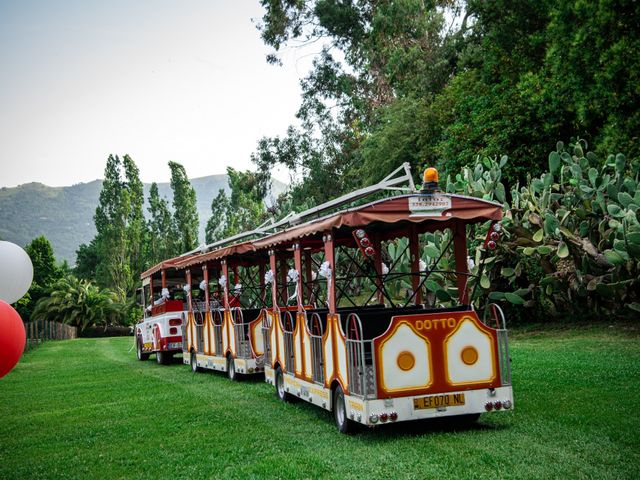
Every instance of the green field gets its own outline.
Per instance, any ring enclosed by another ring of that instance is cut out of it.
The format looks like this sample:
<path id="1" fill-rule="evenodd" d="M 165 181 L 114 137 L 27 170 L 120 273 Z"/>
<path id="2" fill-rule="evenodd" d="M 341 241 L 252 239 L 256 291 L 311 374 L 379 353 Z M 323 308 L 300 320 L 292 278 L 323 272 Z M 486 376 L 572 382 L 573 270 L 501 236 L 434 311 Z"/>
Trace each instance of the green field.
<path id="1" fill-rule="evenodd" d="M 331 414 L 304 403 L 282 404 L 276 398 L 272 387 L 257 379 L 231 383 L 223 374 L 204 373 L 192 374 L 188 367 L 179 363 L 161 368 L 154 361 L 136 362 L 130 338 L 86 339 L 47 343 L 24 357 L 16 369 L 0 381 L 0 478 L 369 478 L 598 478 L 640 478 L 640 348 L 637 330 L 620 334 L 616 328 L 599 327 L 588 330 L 574 330 L 543 333 L 521 333 L 511 342 L 516 411 L 482 416 L 477 426 L 457 431 L 443 424 L 430 422 L 389 425 L 350 436 L 337 433 Z"/>

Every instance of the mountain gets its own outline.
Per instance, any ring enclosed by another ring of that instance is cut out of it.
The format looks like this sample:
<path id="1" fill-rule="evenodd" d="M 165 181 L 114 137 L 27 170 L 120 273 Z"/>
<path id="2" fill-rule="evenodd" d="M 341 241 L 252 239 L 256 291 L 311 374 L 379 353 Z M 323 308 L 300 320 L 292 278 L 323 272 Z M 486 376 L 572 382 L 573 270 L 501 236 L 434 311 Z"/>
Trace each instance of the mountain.
<path id="1" fill-rule="evenodd" d="M 90 242 L 96 234 L 93 218 L 102 184 L 101 180 L 64 187 L 51 187 L 38 183 L 30 183 L 11 188 L 0 188 L 0 238 L 24 246 L 37 236 L 44 235 L 51 241 L 56 258 L 61 262 L 64 258 L 72 265 L 75 261 L 75 252 L 80 244 Z M 222 174 L 191 179 L 191 183 L 196 191 L 197 205 L 200 223 L 200 241 L 204 242 L 204 228 L 210 215 L 211 203 L 221 187 L 229 194 L 227 175 Z M 171 205 L 172 193 L 169 183 L 158 183 L 159 195 L 166 197 Z M 285 190 L 286 185 L 274 179 L 272 183 L 272 194 L 268 197 L 272 199 Z M 145 202 L 144 212 L 147 216 L 147 201 L 150 184 L 144 184 Z M 266 203 L 273 203 L 268 198 Z"/>

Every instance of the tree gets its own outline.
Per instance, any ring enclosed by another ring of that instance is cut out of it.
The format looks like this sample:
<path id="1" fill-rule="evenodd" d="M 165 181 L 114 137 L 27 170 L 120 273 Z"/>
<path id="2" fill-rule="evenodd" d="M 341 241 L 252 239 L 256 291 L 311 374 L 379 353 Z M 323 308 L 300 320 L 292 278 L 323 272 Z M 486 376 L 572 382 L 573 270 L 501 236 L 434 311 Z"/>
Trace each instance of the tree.
<path id="1" fill-rule="evenodd" d="M 602 156 L 612 151 L 626 153 L 631 159 L 638 159 L 640 152 L 638 133 L 640 129 L 640 89 L 640 36 L 638 26 L 639 7 L 635 2 L 610 0 L 591 2 L 575 0 L 566 2 L 553 2 L 545 29 L 546 49 L 543 66 L 535 77 L 536 84 L 542 86 L 542 95 L 536 97 L 538 107 L 546 115 L 551 115 L 558 129 L 571 135 L 591 139 L 591 143 L 598 146 L 596 153 Z"/>
<path id="2" fill-rule="evenodd" d="M 444 10 L 449 10 L 454 17 L 463 15 L 458 2 L 443 1 L 425 2 L 421 0 L 340 2 L 333 0 L 313 0 L 290 2 L 262 0 L 266 12 L 259 27 L 264 43 L 274 48 L 267 61 L 278 63 L 278 53 L 288 44 L 323 41 L 324 47 L 314 60 L 314 67 L 309 75 L 302 80 L 302 100 L 297 116 L 301 123 L 302 133 L 292 126 L 284 138 L 264 138 L 259 144 L 254 160 L 260 171 L 267 171 L 277 164 L 283 165 L 298 174 L 291 196 L 318 203 L 352 189 L 379 179 L 404 162 L 422 163 L 414 149 L 418 134 L 409 132 L 419 130 L 414 123 L 386 131 L 390 115 L 384 111 L 401 98 L 405 104 L 393 111 L 404 114 L 393 118 L 409 122 L 429 116 L 420 111 L 431 103 L 435 93 L 441 91 L 456 70 L 462 37 L 468 28 L 466 18 L 461 21 L 459 29 L 446 28 Z M 384 160 L 392 165 L 387 169 L 377 164 L 383 155 L 374 155 L 381 146 L 386 147 Z M 403 142 L 397 148 L 386 143 L 392 134 L 392 140 Z M 376 129 L 382 132 L 379 137 L 366 144 Z M 436 144 L 432 139 L 421 142 L 425 145 Z"/>
<path id="3" fill-rule="evenodd" d="M 53 251 L 53 247 L 47 238 L 42 235 L 33 239 L 25 248 L 25 250 L 29 256 L 33 265 L 34 273 L 33 282 L 44 287 L 49 286 L 55 282 L 60 277 Z"/>
<path id="4" fill-rule="evenodd" d="M 51 244 L 47 238 L 42 235 L 33 239 L 25 248 L 32 262 L 34 275 L 32 284 L 24 299 L 19 302 L 17 309 L 23 320 L 28 321 L 31 317 L 36 304 L 40 299 L 48 295 L 52 286 L 61 276 L 61 272 L 60 268 L 56 266 L 56 262 Z"/>
<path id="5" fill-rule="evenodd" d="M 146 224 L 143 213 L 144 194 L 143 193 L 143 184 L 140 180 L 138 167 L 129 156 L 125 154 L 123 161 L 124 174 L 126 181 L 126 185 L 129 195 L 129 208 L 126 230 L 126 234 L 128 242 L 128 251 L 130 266 L 130 270 L 132 274 L 134 284 L 138 279 L 138 275 L 144 270 L 143 242 L 146 236 Z"/>
<path id="6" fill-rule="evenodd" d="M 96 241 L 98 249 L 99 262 L 96 269 L 96 279 L 101 286 L 110 286 L 117 291 L 122 299 L 126 297 L 126 293 L 129 289 L 130 269 L 129 262 L 126 254 L 127 248 L 127 239 L 125 229 L 130 205 L 128 196 L 121 178 L 121 162 L 118 156 L 109 155 L 107 162 L 104 178 L 94 219 L 97 231 Z"/>
<path id="7" fill-rule="evenodd" d="M 119 157 L 110 155 L 107 161 L 105 176 L 99 198 L 99 203 L 94 218 L 97 232 L 95 243 L 98 261 L 96 268 L 96 279 L 100 285 L 112 288 L 123 302 L 133 291 L 143 267 L 142 242 L 145 235 L 145 225 L 142 213 L 143 193 L 137 167 L 128 155 L 121 161 Z"/>
<path id="8" fill-rule="evenodd" d="M 230 206 L 229 199 L 223 189 L 219 189 L 218 195 L 213 200 L 211 206 L 211 216 L 208 221 L 205 230 L 205 240 L 207 244 L 209 244 L 225 238 L 225 227 L 229 222 Z"/>
<path id="9" fill-rule="evenodd" d="M 33 320 L 57 321 L 75 326 L 83 329 L 89 326 L 105 326 L 111 323 L 117 323 L 122 318 L 121 307 L 118 303 L 118 296 L 113 292 L 107 289 L 101 289 L 87 280 L 79 280 L 75 277 L 69 276 L 59 280 L 53 285 L 50 295 L 39 300 L 33 313 Z"/>
<path id="10" fill-rule="evenodd" d="M 322 41 L 323 49 L 315 57 L 312 71 L 301 81 L 302 96 L 297 118 L 301 126 L 289 128 L 285 136 L 261 139 L 253 158 L 260 171 L 268 171 L 276 165 L 286 166 L 295 177 L 292 195 L 318 204 L 328 192 L 332 196 L 377 180 L 405 161 L 421 170 L 427 163 L 455 173 L 479 154 L 497 158 L 506 153 L 511 159 L 503 173 L 508 185 L 525 182 L 527 175 L 541 174 L 547 153 L 559 139 L 581 138 L 598 145 L 597 153 L 624 151 L 635 161 L 640 154 L 637 132 L 640 126 L 640 92 L 637 88 L 640 75 L 640 38 L 637 27 L 638 6 L 628 1 L 492 0 L 437 0 L 429 3 L 422 0 L 298 0 L 261 0 L 266 12 L 258 27 L 265 44 L 273 48 L 266 60 L 278 64 L 281 51 Z"/>
<path id="11" fill-rule="evenodd" d="M 97 242 L 97 238 L 93 238 L 89 244 L 81 244 L 76 251 L 76 264 L 72 272 L 77 278 L 87 280 L 95 280 L 97 277 L 97 270 L 100 260 Z"/>
<path id="12" fill-rule="evenodd" d="M 146 246 L 147 250 L 147 266 L 153 265 L 165 259 L 169 258 L 178 254 L 176 247 L 177 234 L 169 208 L 167 200 L 160 197 L 157 184 L 155 182 L 151 184 L 148 200 L 149 205 L 148 210 L 150 217 L 147 223 L 149 235 Z"/>
<path id="13" fill-rule="evenodd" d="M 197 245 L 199 224 L 196 203 L 196 196 L 195 191 L 190 183 L 183 166 L 176 162 L 170 161 L 169 165 L 171 172 L 171 187 L 173 191 L 173 197 L 174 217 L 178 235 L 178 250 L 182 253 L 194 249 Z"/>
<path id="14" fill-rule="evenodd" d="M 269 182 L 259 173 L 248 171 L 243 172 L 227 167 L 228 182 L 232 195 L 228 197 L 222 188 L 212 202 L 212 214 L 206 226 L 206 238 L 207 244 L 242 232 L 254 229 L 264 222 L 267 217 L 267 213 L 263 201 L 269 187 Z"/>

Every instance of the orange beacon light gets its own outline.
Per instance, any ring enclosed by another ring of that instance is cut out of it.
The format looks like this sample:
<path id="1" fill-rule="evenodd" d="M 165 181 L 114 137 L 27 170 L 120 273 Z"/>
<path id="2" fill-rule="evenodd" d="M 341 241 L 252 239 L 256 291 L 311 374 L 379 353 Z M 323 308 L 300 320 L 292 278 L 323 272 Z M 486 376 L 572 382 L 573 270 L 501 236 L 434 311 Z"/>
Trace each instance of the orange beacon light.
<path id="1" fill-rule="evenodd" d="M 438 171 L 432 167 L 428 167 L 424 172 L 422 190 L 420 190 L 424 193 L 433 193 L 439 190 L 438 185 L 439 180 Z"/>

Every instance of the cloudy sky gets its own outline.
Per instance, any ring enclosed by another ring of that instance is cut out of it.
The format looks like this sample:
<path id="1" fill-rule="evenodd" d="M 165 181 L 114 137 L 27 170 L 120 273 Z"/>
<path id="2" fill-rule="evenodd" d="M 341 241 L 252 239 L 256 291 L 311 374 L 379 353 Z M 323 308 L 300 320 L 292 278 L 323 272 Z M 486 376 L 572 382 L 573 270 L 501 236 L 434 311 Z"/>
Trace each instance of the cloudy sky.
<path id="1" fill-rule="evenodd" d="M 224 172 L 227 164 L 240 169 L 253 168 L 249 158 L 260 136 L 282 134 L 292 121 L 300 99 L 299 78 L 305 74 L 311 61 L 310 52 L 288 51 L 283 68 L 265 63 L 266 49 L 251 19 L 258 20 L 263 12 L 257 0 L 112 0 L 105 2 L 78 0 L 0 0 L 0 187 L 36 181 L 57 187 L 102 178 L 107 155 L 129 153 L 140 167 L 142 181 L 169 181 L 168 160 L 182 162 L 191 178 Z"/>

